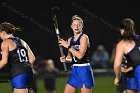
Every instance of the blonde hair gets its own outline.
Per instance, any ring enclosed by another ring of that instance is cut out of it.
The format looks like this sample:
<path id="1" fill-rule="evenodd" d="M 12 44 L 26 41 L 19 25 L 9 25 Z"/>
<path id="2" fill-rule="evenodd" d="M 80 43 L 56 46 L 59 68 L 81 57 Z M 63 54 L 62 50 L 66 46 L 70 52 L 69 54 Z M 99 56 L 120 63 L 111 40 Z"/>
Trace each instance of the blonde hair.
<path id="1" fill-rule="evenodd" d="M 83 22 L 82 18 L 77 15 L 73 15 L 75 16 L 72 16 L 71 24 L 73 21 L 74 20 L 79 20 L 82 24 L 83 25 L 84 25 Z"/>

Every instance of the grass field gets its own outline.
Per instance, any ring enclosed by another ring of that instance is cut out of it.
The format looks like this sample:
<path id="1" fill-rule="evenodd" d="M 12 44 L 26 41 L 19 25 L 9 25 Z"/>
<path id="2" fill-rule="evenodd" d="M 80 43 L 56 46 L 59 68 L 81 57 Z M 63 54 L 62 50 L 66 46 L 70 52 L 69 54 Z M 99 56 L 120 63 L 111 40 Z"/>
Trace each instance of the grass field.
<path id="1" fill-rule="evenodd" d="M 113 83 L 113 77 L 111 76 L 96 76 L 95 79 L 95 83 L 96 85 L 94 89 L 93 87 L 93 93 L 117 93 L 116 88 Z M 64 87 L 68 78 L 69 77 L 60 77 L 57 79 L 57 83 L 56 87 L 57 85 L 57 91 L 56 89 L 57 93 L 63 93 Z M 4 83 L 0 83 L 0 93 L 12 93 L 11 90 L 10 84 Z M 38 93 L 46 93 L 45 90 L 43 82 L 43 80 L 39 79 L 37 82 L 38 89 Z M 80 91 L 79 89 L 77 93 L 80 93 Z"/>

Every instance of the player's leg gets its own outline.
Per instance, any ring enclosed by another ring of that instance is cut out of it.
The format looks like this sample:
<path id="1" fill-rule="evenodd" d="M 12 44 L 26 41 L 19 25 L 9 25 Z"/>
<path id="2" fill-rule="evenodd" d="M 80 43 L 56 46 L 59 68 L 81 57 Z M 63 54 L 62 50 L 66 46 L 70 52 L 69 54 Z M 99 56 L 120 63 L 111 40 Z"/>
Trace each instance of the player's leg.
<path id="1" fill-rule="evenodd" d="M 65 88 L 64 93 L 74 93 L 76 90 L 77 89 L 68 84 L 66 84 Z"/>
<path id="2" fill-rule="evenodd" d="M 125 93 L 138 93 L 134 90 L 125 90 Z"/>
<path id="3" fill-rule="evenodd" d="M 14 89 L 14 92 L 12 93 L 28 93 L 28 90 L 26 89 Z"/>
<path id="4" fill-rule="evenodd" d="M 83 84 L 83 87 L 81 89 L 81 93 L 92 93 L 92 88 L 86 88 Z"/>

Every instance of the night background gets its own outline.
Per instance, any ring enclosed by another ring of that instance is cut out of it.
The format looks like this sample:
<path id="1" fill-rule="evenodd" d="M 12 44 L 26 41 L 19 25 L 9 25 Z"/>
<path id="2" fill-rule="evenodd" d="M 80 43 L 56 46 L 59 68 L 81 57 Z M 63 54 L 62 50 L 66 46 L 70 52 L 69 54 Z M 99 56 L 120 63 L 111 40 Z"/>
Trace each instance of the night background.
<path id="1" fill-rule="evenodd" d="M 31 48 L 36 57 L 47 58 L 45 59 L 51 58 L 55 60 L 55 61 L 58 61 L 60 56 L 59 48 L 57 42 L 57 38 L 55 34 L 54 25 L 52 18 L 52 8 L 56 7 L 60 9 L 56 12 L 59 29 L 62 38 L 66 39 L 73 35 L 70 27 L 71 17 L 76 14 L 83 18 L 84 22 L 84 33 L 85 33 L 89 36 L 91 45 L 90 51 L 90 55 L 94 52 L 97 46 L 101 44 L 105 46 L 106 49 L 109 53 L 111 56 L 112 49 L 115 43 L 117 42 L 119 35 L 115 30 L 114 28 L 116 28 L 119 24 L 120 20 L 124 18 L 130 18 L 134 20 L 136 27 L 136 32 L 139 33 L 140 27 L 139 28 L 140 21 L 140 17 L 139 5 L 138 0 L 103 0 L 105 1 L 97 0 L 27 0 L 29 1 L 23 0 L 1 0 L 0 7 L 0 22 L 9 22 L 14 24 L 17 26 L 21 27 L 22 31 L 15 34 L 15 36 L 18 36 L 27 42 Z M 61 63 L 57 62 L 56 63 L 56 65 L 61 68 Z M 41 26 L 44 26 L 48 29 L 45 29 Z M 89 12 L 89 13 L 85 12 L 85 10 Z M 80 8 L 78 7 L 82 7 L 82 9 Z M 19 14 L 22 13 L 23 15 Z"/>
<path id="2" fill-rule="evenodd" d="M 110 57 L 114 46 L 117 42 L 120 36 L 116 29 L 119 25 L 120 21 L 125 18 L 131 18 L 135 23 L 136 29 L 136 33 L 139 34 L 140 28 L 140 11 L 139 9 L 140 5 L 139 0 L 0 0 L 0 23 L 5 22 L 9 22 L 17 26 L 21 27 L 22 31 L 20 32 L 15 33 L 15 36 L 17 36 L 26 41 L 35 55 L 37 59 L 37 62 L 42 59 L 53 59 L 55 62 L 56 67 L 60 69 L 61 70 L 63 70 L 63 65 L 59 62 L 60 53 L 57 41 L 57 37 L 55 33 L 54 27 L 54 23 L 52 17 L 53 17 L 52 13 L 52 9 L 57 8 L 57 11 L 55 11 L 56 16 L 57 14 L 57 19 L 60 33 L 62 38 L 67 39 L 71 36 L 73 35 L 70 26 L 71 22 L 71 18 L 74 14 L 78 15 L 83 19 L 84 23 L 84 33 L 86 33 L 89 37 L 91 46 L 90 49 L 90 56 L 91 58 L 92 54 L 96 49 L 98 45 L 104 45 L 109 54 Z M 66 49 L 64 49 L 65 54 L 66 53 Z"/>

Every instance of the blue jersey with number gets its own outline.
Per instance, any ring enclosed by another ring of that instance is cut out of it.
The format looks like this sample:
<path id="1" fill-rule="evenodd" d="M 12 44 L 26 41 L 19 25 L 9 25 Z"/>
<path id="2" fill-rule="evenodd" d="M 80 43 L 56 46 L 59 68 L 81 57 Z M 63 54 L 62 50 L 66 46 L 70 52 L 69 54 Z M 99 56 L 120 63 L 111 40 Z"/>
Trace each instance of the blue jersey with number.
<path id="1" fill-rule="evenodd" d="M 22 45 L 21 40 L 17 37 L 13 37 L 15 38 L 8 38 L 12 40 L 13 40 L 16 45 L 16 48 L 11 51 L 9 51 L 8 64 L 10 65 L 10 69 L 11 71 L 10 70 L 11 78 L 12 78 L 20 74 L 28 72 L 32 72 L 31 66 L 29 62 L 28 54 L 27 53 L 27 49 Z"/>
<path id="2" fill-rule="evenodd" d="M 87 47 L 87 49 L 83 58 L 80 60 L 76 57 L 73 55 L 72 54 L 73 62 L 72 60 L 73 64 L 79 64 L 88 63 L 89 62 L 89 58 L 88 54 L 89 56 L 88 51 L 89 47 Z M 81 33 L 77 40 L 75 42 L 74 37 L 73 35 L 71 38 L 70 44 L 72 47 L 73 48 L 78 51 L 79 51 L 80 47 L 80 42 L 81 36 L 85 33 Z"/>

